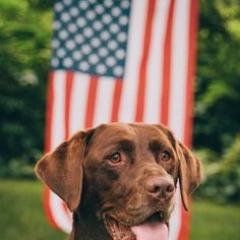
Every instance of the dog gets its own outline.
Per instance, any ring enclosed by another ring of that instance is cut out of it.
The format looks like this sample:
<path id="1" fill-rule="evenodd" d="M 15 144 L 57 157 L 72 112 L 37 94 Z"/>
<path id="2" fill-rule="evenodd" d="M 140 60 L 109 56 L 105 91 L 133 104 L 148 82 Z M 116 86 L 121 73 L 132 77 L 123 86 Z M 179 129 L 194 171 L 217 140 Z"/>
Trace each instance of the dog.
<path id="1" fill-rule="evenodd" d="M 117 240 L 163 240 L 168 238 L 168 223 L 174 204 L 174 199 L 177 182 L 179 181 L 182 203 L 187 211 L 189 204 L 189 196 L 201 182 L 201 165 L 198 159 L 194 157 L 188 148 L 181 143 L 177 141 L 169 129 L 162 125 L 136 123 L 132 124 L 122 123 L 103 124 L 98 127 L 76 133 L 72 138 L 64 142 L 52 152 L 47 154 L 37 163 L 35 171 L 38 177 L 54 192 L 65 201 L 68 207 L 73 213 L 73 225 L 69 240 L 106 240 L 110 239 Z"/>

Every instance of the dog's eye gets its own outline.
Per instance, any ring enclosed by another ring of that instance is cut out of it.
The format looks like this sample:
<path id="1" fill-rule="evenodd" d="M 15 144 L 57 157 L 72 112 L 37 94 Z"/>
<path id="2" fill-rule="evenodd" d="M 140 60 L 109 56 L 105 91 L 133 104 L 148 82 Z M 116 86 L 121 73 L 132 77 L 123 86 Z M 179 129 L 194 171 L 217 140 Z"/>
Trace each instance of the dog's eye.
<path id="1" fill-rule="evenodd" d="M 161 154 L 161 161 L 165 161 L 165 162 L 170 160 L 171 157 L 169 152 L 165 151 L 164 150 Z"/>
<path id="2" fill-rule="evenodd" d="M 121 157 L 120 153 L 117 152 L 115 153 L 114 154 L 110 156 L 109 161 L 110 159 L 111 163 L 116 164 L 120 162 L 121 162 Z"/>

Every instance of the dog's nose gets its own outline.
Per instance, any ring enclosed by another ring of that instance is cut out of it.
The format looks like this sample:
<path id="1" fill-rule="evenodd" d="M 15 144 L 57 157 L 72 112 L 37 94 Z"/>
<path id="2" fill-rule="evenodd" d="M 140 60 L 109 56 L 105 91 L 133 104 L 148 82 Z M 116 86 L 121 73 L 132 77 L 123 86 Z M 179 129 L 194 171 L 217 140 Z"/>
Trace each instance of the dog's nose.
<path id="1" fill-rule="evenodd" d="M 150 177 L 146 182 L 146 189 L 149 195 L 150 195 L 155 198 L 164 198 L 164 199 L 172 197 L 174 193 L 174 184 L 172 179 L 170 178 L 161 177 L 155 176 L 157 177 Z"/>

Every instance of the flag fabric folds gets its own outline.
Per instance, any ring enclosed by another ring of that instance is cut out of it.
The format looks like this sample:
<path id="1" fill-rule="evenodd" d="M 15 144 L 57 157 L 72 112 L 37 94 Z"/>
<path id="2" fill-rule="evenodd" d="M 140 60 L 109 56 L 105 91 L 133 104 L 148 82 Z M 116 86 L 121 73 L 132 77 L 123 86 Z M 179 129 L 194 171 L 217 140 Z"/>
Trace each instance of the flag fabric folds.
<path id="1" fill-rule="evenodd" d="M 76 131 L 103 123 L 116 121 L 129 122 L 163 123 L 172 129 L 178 139 L 190 146 L 191 142 L 193 91 L 193 82 L 195 66 L 195 52 L 198 10 L 198 0 L 59 0 L 54 3 L 54 16 L 51 65 L 52 69 L 49 75 L 48 86 L 46 140 L 46 151 L 52 150 Z M 71 231 L 71 214 L 61 200 L 49 189 L 45 189 L 44 196 L 44 206 L 49 220 L 54 226 L 67 232 Z M 188 216 L 182 208 L 180 197 L 178 193 L 176 206 L 170 224 L 170 239 L 188 239 Z"/>

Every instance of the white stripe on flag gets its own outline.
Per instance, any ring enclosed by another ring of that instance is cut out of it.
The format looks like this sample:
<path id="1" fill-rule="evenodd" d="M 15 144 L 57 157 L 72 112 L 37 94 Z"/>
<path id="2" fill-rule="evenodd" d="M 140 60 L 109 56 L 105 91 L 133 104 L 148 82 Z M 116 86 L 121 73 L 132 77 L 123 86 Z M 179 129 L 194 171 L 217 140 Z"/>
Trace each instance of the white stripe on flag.
<path id="1" fill-rule="evenodd" d="M 170 92 L 169 117 L 169 127 L 173 130 L 175 135 L 179 140 L 183 141 L 184 131 L 184 126 L 186 101 L 186 85 L 187 79 L 188 47 L 188 43 L 189 21 L 190 0 L 175 1 L 175 6 L 173 20 L 173 28 L 172 49 L 171 54 L 172 52 L 171 60 L 172 58 L 171 78 L 170 83 L 171 83 Z"/>
<path id="2" fill-rule="evenodd" d="M 94 113 L 93 127 L 102 123 L 106 123 L 110 122 L 111 119 L 112 107 L 114 99 L 113 98 L 114 89 L 116 80 L 114 78 L 106 77 L 100 77 L 98 80 L 98 85 L 96 97 L 95 114 Z"/>
<path id="3" fill-rule="evenodd" d="M 70 135 L 71 135 L 77 131 L 84 128 L 85 117 L 86 107 L 86 101 L 88 94 L 89 84 L 90 80 L 88 75 L 81 73 L 75 73 L 74 75 L 72 91 L 72 95 L 70 113 Z"/>
<path id="4" fill-rule="evenodd" d="M 169 240 L 176 240 L 178 239 L 181 223 L 181 213 L 182 209 L 181 198 L 179 185 L 178 183 L 177 187 L 175 203 L 174 209 L 171 216 L 170 221 L 170 225 Z"/>
<path id="5" fill-rule="evenodd" d="M 64 231 L 68 233 L 71 231 L 72 227 L 72 218 L 64 211 L 63 206 L 63 201 L 55 194 L 51 190 L 49 195 L 50 197 L 49 201 L 50 203 L 51 212 L 55 221 L 56 221 L 57 226 L 58 226 Z"/>
<path id="6" fill-rule="evenodd" d="M 51 126 L 52 126 L 51 130 L 52 130 L 51 134 L 50 149 L 56 148 L 63 140 L 64 142 L 65 134 L 64 124 L 65 120 L 64 114 L 65 98 L 65 78 L 66 74 L 65 71 L 55 71 L 54 74 L 53 83 L 54 95 L 53 108 L 52 121 Z"/>
<path id="7" fill-rule="evenodd" d="M 172 61 L 170 85 L 169 112 L 169 122 L 168 126 L 172 129 L 175 135 L 179 140 L 183 141 L 184 131 L 185 109 L 187 72 L 188 41 L 188 34 L 189 30 L 188 28 L 190 19 L 189 18 L 189 13 L 190 7 L 189 0 L 183 0 L 181 1 L 175 1 L 175 7 L 173 17 L 172 42 L 171 61 Z M 170 221 L 170 229 L 171 229 L 169 237 L 170 240 L 174 240 L 178 239 L 179 233 L 181 226 L 181 215 L 182 207 L 180 193 L 178 186 L 177 193 L 176 204 L 172 215 Z"/>
<path id="8" fill-rule="evenodd" d="M 151 123 L 160 123 L 161 106 L 160 101 L 161 101 L 162 85 L 163 80 L 162 77 L 162 70 L 164 59 L 164 43 L 167 21 L 169 10 L 170 0 L 166 0 L 164 1 L 156 1 L 156 11 L 153 23 L 152 37 L 152 41 L 150 45 L 149 62 L 147 69 L 147 76 L 145 98 L 145 108 L 144 121 Z"/>
<path id="9" fill-rule="evenodd" d="M 140 65 L 140 62 L 142 54 L 142 48 L 144 37 L 144 29 L 146 18 L 147 13 L 146 9 L 147 9 L 148 0 L 132 0 L 131 13 L 128 38 L 128 48 L 126 62 L 126 67 L 123 85 L 122 95 L 120 104 L 119 119 L 120 122 L 133 122 L 135 118 L 136 106 L 136 99 L 138 87 L 138 77 Z"/>

